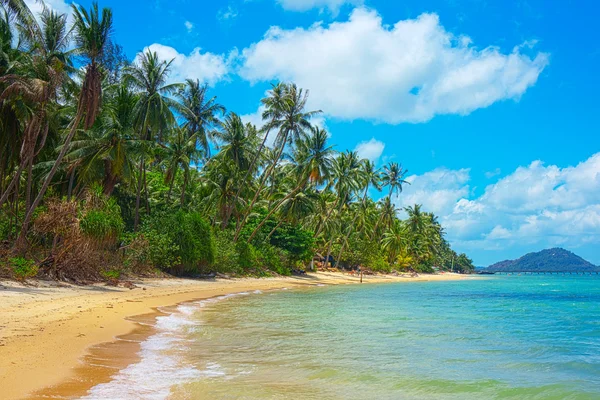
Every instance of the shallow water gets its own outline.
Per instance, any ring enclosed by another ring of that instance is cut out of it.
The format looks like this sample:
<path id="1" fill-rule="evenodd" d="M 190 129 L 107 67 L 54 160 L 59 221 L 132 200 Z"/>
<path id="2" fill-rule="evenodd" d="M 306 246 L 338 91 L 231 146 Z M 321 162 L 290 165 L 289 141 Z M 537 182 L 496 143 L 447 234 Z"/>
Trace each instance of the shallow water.
<path id="1" fill-rule="evenodd" d="M 157 332 L 142 345 L 141 361 L 116 374 L 112 382 L 94 387 L 87 398 L 262 399 L 594 399 L 600 398 L 600 277 L 591 276 L 506 276 L 462 281 L 340 286 L 261 293 L 248 293 L 179 306 L 173 314 L 158 318 Z"/>

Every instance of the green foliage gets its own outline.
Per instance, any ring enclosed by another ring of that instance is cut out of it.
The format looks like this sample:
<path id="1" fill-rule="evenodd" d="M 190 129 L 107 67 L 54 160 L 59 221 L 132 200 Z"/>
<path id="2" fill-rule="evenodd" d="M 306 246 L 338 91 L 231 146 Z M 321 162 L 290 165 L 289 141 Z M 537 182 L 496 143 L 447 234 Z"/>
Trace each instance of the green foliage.
<path id="1" fill-rule="evenodd" d="M 308 92 L 292 83 L 275 84 L 261 102 L 271 136 L 277 137 L 275 147 L 260 145 L 263 133 L 218 102 L 199 80 L 173 84 L 169 63 L 148 50 L 133 64 L 128 64 L 120 46 L 111 40 L 112 13 L 93 6 L 91 12 L 75 6 L 72 18 L 24 18 L 29 12 L 11 14 L 4 22 L 4 59 L 0 60 L 2 98 L 0 148 L 1 205 L 0 216 L 0 239 L 15 240 L 15 251 L 45 254 L 65 250 L 60 262 L 69 259 L 70 270 L 56 266 L 56 279 L 73 279 L 87 259 L 85 278 L 98 279 L 110 258 L 117 258 L 117 239 L 122 238 L 125 270 L 148 265 L 176 274 L 195 274 L 209 270 L 235 274 L 289 274 L 293 268 L 305 268 L 315 254 L 329 252 L 344 268 L 361 266 L 380 272 L 413 268 L 429 272 L 432 266 L 468 272 L 474 268 L 467 256 L 456 254 L 444 239 L 445 232 L 434 215 L 416 205 L 405 209 L 408 219 L 401 222 L 391 196 L 401 194 L 407 172 L 399 163 L 389 163 L 380 169 L 351 150 L 337 154 L 326 131 L 312 125 L 320 111 L 308 111 Z M 33 173 L 20 160 L 23 154 L 34 154 Z M 374 188 L 387 194 L 378 203 L 368 197 Z M 75 54 L 85 57 L 84 78 L 80 74 Z M 55 32 L 50 41 L 34 32 Z M 33 200 L 30 210 L 24 210 L 26 197 Z"/>
<path id="2" fill-rule="evenodd" d="M 216 250 L 215 243 L 211 228 L 207 221 L 203 219 L 199 213 L 179 211 L 175 213 L 158 213 L 147 219 L 144 224 L 141 232 L 148 244 L 148 261 L 154 265 L 166 271 L 178 274 L 187 273 L 197 273 L 203 268 L 209 267 L 214 263 Z"/>
<path id="3" fill-rule="evenodd" d="M 233 232 L 227 231 L 216 230 L 215 235 L 215 261 L 212 267 L 212 271 L 228 274 L 242 274 L 243 272 L 240 266 L 238 252 L 233 239 Z"/>
<path id="4" fill-rule="evenodd" d="M 110 280 L 116 280 L 120 279 L 121 275 L 121 271 L 120 271 L 116 269 L 109 269 L 111 270 L 106 270 L 101 272 L 101 274 L 105 279 Z"/>
<path id="5" fill-rule="evenodd" d="M 34 277 L 38 274 L 38 267 L 34 261 L 26 259 L 22 257 L 15 257 L 9 259 L 10 267 L 15 278 L 21 281 Z"/>
<path id="6" fill-rule="evenodd" d="M 83 216 L 80 221 L 80 227 L 84 235 L 103 242 L 116 240 L 121 234 L 124 228 L 124 223 L 121 214 L 120 208 L 114 199 L 109 199 L 106 203 L 97 208 L 89 209 Z"/>
<path id="7" fill-rule="evenodd" d="M 286 252 L 291 266 L 298 262 L 307 262 L 312 258 L 313 254 L 314 238 L 313 233 L 303 229 L 299 226 L 285 223 L 276 229 L 269 242 L 274 246 L 279 248 Z"/>

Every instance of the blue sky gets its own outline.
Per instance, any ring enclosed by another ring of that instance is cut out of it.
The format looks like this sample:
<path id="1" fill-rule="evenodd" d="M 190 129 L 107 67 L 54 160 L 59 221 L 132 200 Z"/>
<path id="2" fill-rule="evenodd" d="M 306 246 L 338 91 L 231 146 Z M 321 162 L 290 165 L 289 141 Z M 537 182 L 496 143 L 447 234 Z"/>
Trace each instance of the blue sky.
<path id="1" fill-rule="evenodd" d="M 123 1 L 105 0 L 99 5 L 113 8 L 116 39 L 131 58 L 148 46 L 167 59 L 175 58 L 173 79 L 199 78 L 210 84 L 214 93 L 228 109 L 258 123 L 259 100 L 274 80 L 292 80 L 311 91 L 311 107 L 325 111 L 318 123 L 327 127 L 338 150 L 354 149 L 382 164 L 388 161 L 401 162 L 409 171 L 411 184 L 396 201 L 399 207 L 417 202 L 439 215 L 455 248 L 469 254 L 478 266 L 553 246 L 564 247 L 600 264 L 600 149 L 599 96 L 600 37 L 596 19 L 600 6 L 588 1 L 507 0 L 503 1 L 464 0 L 402 1 L 372 0 L 255 0 L 204 1 L 182 0 Z M 64 0 L 51 0 L 50 7 L 67 10 Z"/>

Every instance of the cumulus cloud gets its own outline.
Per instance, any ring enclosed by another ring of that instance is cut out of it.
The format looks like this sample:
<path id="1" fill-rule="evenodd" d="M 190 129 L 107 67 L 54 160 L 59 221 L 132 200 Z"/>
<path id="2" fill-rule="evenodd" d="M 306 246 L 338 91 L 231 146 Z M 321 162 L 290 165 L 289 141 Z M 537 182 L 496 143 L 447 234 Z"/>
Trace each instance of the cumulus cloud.
<path id="1" fill-rule="evenodd" d="M 360 158 L 364 158 L 372 161 L 373 162 L 377 162 L 380 158 L 385 148 L 385 143 L 384 143 L 373 138 L 371 140 L 367 141 L 360 142 L 354 149 L 358 154 Z"/>
<path id="2" fill-rule="evenodd" d="M 227 78 L 230 70 L 231 56 L 227 57 L 224 55 L 215 54 L 208 52 L 202 52 L 201 48 L 197 47 L 189 54 L 183 54 L 178 52 L 175 48 L 156 43 L 145 48 L 144 52 L 148 50 L 156 52 L 160 59 L 168 61 L 172 60 L 171 69 L 170 80 L 174 82 L 181 82 L 187 78 L 198 79 L 203 82 L 213 85 L 220 80 Z"/>
<path id="3" fill-rule="evenodd" d="M 192 32 L 194 28 L 194 24 L 193 23 L 189 21 L 185 21 L 184 24 L 185 27 L 189 34 L 190 33 Z"/>
<path id="4" fill-rule="evenodd" d="M 327 9 L 333 12 L 333 13 L 337 13 L 342 5 L 346 4 L 355 5 L 359 5 L 363 4 L 364 0 L 278 0 L 278 2 L 284 9 L 294 11 L 305 11 L 316 8 L 322 10 Z"/>
<path id="5" fill-rule="evenodd" d="M 429 211 L 441 216 L 450 214 L 459 200 L 468 196 L 470 191 L 468 183 L 470 179 L 470 169 L 451 170 L 444 168 L 438 168 L 422 175 L 413 175 L 406 178 L 410 185 L 404 185 L 402 194 L 398 197 L 396 202 L 397 206 L 402 207 L 411 206 L 415 204 L 422 204 Z"/>
<path id="6" fill-rule="evenodd" d="M 508 53 L 502 53 L 497 47 L 476 48 L 467 36 L 456 36 L 445 30 L 436 14 L 423 14 L 415 19 L 402 20 L 390 26 L 384 25 L 378 12 L 361 7 L 354 10 L 347 21 L 328 24 L 317 23 L 308 28 L 285 29 L 278 27 L 271 27 L 260 41 L 243 50 L 240 75 L 251 82 L 271 81 L 275 79 L 295 82 L 300 86 L 311 90 L 311 108 L 322 109 L 332 116 L 349 120 L 358 118 L 391 123 L 428 121 L 436 115 L 449 114 L 466 115 L 477 109 L 487 107 L 496 102 L 509 99 L 518 100 L 537 80 L 549 61 L 549 56 L 542 52 L 529 57 L 523 51 L 532 51 L 526 46 L 518 46 Z"/>
<path id="7" fill-rule="evenodd" d="M 517 168 L 513 173 L 486 187 L 484 193 L 473 199 L 468 184 L 470 180 L 468 170 L 456 170 L 438 169 L 425 174 L 408 178 L 412 183 L 396 201 L 399 206 L 421 203 L 428 210 L 438 214 L 452 241 L 465 249 L 503 250 L 530 245 L 542 247 L 563 246 L 574 248 L 591 243 L 600 244 L 600 152 L 575 166 L 563 167 L 547 165 L 540 161 L 534 161 L 530 165 Z"/>
<path id="8" fill-rule="evenodd" d="M 57 12 L 65 14 L 71 14 L 71 4 L 67 3 L 63 0 L 45 0 L 44 2 L 47 7 Z M 25 0 L 25 3 L 29 8 L 35 15 L 39 14 L 43 10 L 44 4 L 37 0 Z"/>

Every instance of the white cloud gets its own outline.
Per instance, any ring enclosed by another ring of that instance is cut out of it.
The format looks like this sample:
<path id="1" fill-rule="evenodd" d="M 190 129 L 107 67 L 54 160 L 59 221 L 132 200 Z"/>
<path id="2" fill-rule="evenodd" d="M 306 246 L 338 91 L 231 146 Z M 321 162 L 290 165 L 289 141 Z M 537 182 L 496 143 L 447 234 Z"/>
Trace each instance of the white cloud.
<path id="1" fill-rule="evenodd" d="M 224 55 L 215 54 L 207 52 L 202 52 L 201 48 L 197 47 L 188 55 L 180 53 L 172 47 L 156 43 L 145 48 L 144 51 L 150 50 L 157 53 L 160 59 L 168 61 L 172 60 L 170 79 L 173 82 L 182 82 L 185 78 L 197 79 L 212 85 L 219 81 L 227 78 L 230 68 L 231 59 L 234 55 L 227 57 Z"/>
<path id="2" fill-rule="evenodd" d="M 548 247 L 563 246 L 574 248 L 590 244 L 597 246 L 600 242 L 600 152 L 577 165 L 563 168 L 536 161 L 525 167 L 519 167 L 511 174 L 486 187 L 484 194 L 471 199 L 468 171 L 439 169 L 425 174 L 408 178 L 414 185 L 405 187 L 405 192 L 396 200 L 399 206 L 421 203 L 425 209 L 436 213 L 447 230 L 450 240 L 468 252 L 475 250 L 498 250 L 507 251 L 528 246 Z"/>
<path id="3" fill-rule="evenodd" d="M 194 28 L 194 24 L 193 23 L 189 21 L 185 21 L 184 24 L 188 33 L 190 33 L 192 32 Z"/>
<path id="4" fill-rule="evenodd" d="M 495 47 L 475 48 L 467 36 L 456 36 L 445 30 L 436 14 L 423 14 L 416 19 L 402 20 L 391 26 L 383 25 L 381 17 L 373 10 L 357 7 L 346 22 L 334 22 L 327 26 L 319 22 L 310 27 L 287 30 L 277 27 L 270 28 L 261 41 L 255 43 L 243 51 L 240 75 L 251 82 L 278 80 L 293 81 L 300 86 L 311 90 L 310 107 L 323 110 L 332 116 L 350 120 L 359 118 L 392 123 L 428 121 L 436 115 L 447 114 L 465 115 L 477 109 L 486 107 L 498 101 L 509 99 L 517 100 L 535 83 L 548 62 L 549 56 L 543 52 L 530 57 L 522 53 L 524 46 L 516 46 L 512 52 L 505 54 Z"/>
<path id="5" fill-rule="evenodd" d="M 485 177 L 489 179 L 490 179 L 501 174 L 501 172 L 500 168 L 497 168 L 492 171 L 485 172 Z"/>
<path id="6" fill-rule="evenodd" d="M 426 210 L 433 212 L 439 215 L 446 215 L 451 213 L 457 203 L 460 199 L 468 196 L 470 191 L 468 184 L 470 177 L 470 169 L 452 170 L 444 168 L 438 168 L 422 175 L 412 175 L 405 179 L 411 184 L 403 186 L 403 191 L 396 200 L 396 204 L 400 207 L 405 207 L 417 204 L 422 204 Z"/>
<path id="7" fill-rule="evenodd" d="M 239 14 L 237 10 L 232 5 L 228 5 L 227 8 L 222 9 L 218 12 L 217 17 L 218 19 L 223 21 L 226 20 L 230 20 L 236 18 Z"/>
<path id="8" fill-rule="evenodd" d="M 292 11 L 306 11 L 315 8 L 322 10 L 327 9 L 334 13 L 337 13 L 342 5 L 346 4 L 355 5 L 360 5 L 365 2 L 362 0 L 277 0 L 278 2 L 284 9 Z"/>
<path id="9" fill-rule="evenodd" d="M 57 12 L 65 14 L 71 14 L 71 4 L 67 3 L 63 0 L 45 0 L 44 2 L 47 7 Z M 43 4 L 37 0 L 25 0 L 25 3 L 34 14 L 37 15 L 42 12 L 43 8 Z"/>
<path id="10" fill-rule="evenodd" d="M 380 158 L 385 148 L 385 143 L 384 143 L 373 138 L 368 141 L 364 141 L 359 143 L 354 150 L 357 152 L 360 158 L 364 158 L 372 161 L 373 162 L 377 162 Z"/>

